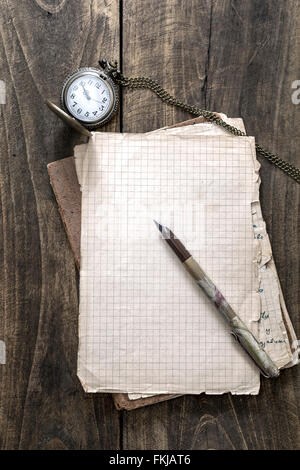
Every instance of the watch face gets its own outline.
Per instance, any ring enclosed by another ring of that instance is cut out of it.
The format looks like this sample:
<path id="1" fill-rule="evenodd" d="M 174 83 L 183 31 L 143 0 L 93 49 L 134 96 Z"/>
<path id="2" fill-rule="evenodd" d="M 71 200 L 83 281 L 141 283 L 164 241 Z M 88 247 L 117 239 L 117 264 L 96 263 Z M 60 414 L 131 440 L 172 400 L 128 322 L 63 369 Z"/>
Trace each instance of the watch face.
<path id="1" fill-rule="evenodd" d="M 70 76 L 64 86 L 62 96 L 63 104 L 70 114 L 87 126 L 92 125 L 100 125 L 104 120 L 106 121 L 109 115 L 113 112 L 116 105 L 116 92 L 109 78 L 101 78 L 102 73 L 94 69 L 81 69 Z"/>

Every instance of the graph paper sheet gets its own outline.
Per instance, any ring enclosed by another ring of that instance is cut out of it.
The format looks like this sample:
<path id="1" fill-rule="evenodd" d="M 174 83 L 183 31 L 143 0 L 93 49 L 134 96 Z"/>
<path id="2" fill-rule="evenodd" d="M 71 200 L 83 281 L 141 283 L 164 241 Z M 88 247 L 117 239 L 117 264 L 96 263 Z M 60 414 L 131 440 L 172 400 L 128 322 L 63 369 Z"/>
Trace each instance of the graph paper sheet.
<path id="1" fill-rule="evenodd" d="M 228 328 L 213 306 L 196 286 L 162 239 L 153 223 L 155 219 L 170 227 L 185 244 L 247 324 L 257 334 L 260 315 L 259 279 L 253 275 L 254 248 L 251 207 L 254 179 L 254 139 L 250 137 L 171 135 L 147 135 L 95 133 L 83 153 L 77 146 L 77 165 L 81 167 L 82 219 L 78 375 L 87 392 L 170 393 L 259 393 L 259 374 L 257 368 L 230 336 Z"/>
<path id="2" fill-rule="evenodd" d="M 258 321 L 258 338 L 273 360 L 279 368 L 290 367 L 298 363 L 299 345 L 296 335 L 288 314 L 282 293 L 276 267 L 273 259 L 272 250 L 265 223 L 263 219 L 259 198 L 259 188 L 260 184 L 259 171 L 260 165 L 256 158 L 256 154 L 253 152 L 253 161 L 255 173 L 254 180 L 252 201 L 251 205 L 254 248 L 255 253 L 253 266 L 254 274 L 259 280 L 259 287 L 258 291 L 260 295 L 261 307 L 261 315 Z M 156 133 L 179 134 L 210 135 L 229 135 L 226 131 L 220 127 L 209 123 L 204 123 L 200 124 L 174 128 L 169 128 L 153 131 Z M 238 118 L 232 119 L 221 113 L 221 118 L 231 125 L 236 127 L 246 133 L 242 118 Z"/>
<path id="3" fill-rule="evenodd" d="M 252 205 L 252 213 L 253 231 L 256 255 L 253 264 L 256 275 L 259 279 L 259 290 L 261 305 L 260 309 L 261 315 L 257 322 L 258 326 L 258 337 L 273 359 L 279 367 L 287 367 L 297 363 L 297 339 L 287 311 L 281 290 L 278 277 L 272 255 L 271 248 L 262 215 L 258 196 L 259 182 L 258 172 L 259 166 L 254 157 L 254 165 L 256 169 L 256 182 L 254 188 Z M 177 128 L 158 130 L 153 132 L 163 134 L 167 133 L 178 134 L 196 134 L 221 135 L 225 133 L 223 129 L 208 123 L 201 123 Z M 87 145 L 82 145 L 76 148 L 76 167 L 79 181 L 81 184 L 81 178 L 82 168 Z M 242 120 L 240 119 L 231 119 L 224 115 L 221 117 L 228 123 L 245 131 Z M 136 399 L 147 394 L 130 394 L 129 398 Z"/>

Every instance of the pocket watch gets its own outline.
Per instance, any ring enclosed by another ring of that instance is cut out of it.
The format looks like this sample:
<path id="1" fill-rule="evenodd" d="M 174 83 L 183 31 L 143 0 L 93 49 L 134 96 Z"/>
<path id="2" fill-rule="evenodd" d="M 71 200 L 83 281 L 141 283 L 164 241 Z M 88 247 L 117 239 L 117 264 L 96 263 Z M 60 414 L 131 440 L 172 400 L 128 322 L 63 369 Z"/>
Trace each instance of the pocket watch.
<path id="1" fill-rule="evenodd" d="M 177 99 L 169 93 L 153 79 L 145 77 L 125 77 L 117 68 L 117 62 L 112 63 L 103 59 L 99 61 L 100 69 L 89 67 L 79 69 L 68 76 L 63 85 L 61 96 L 61 108 L 48 100 L 46 102 L 50 109 L 71 126 L 84 135 L 91 136 L 90 130 L 98 128 L 110 120 L 117 110 L 119 103 L 117 85 L 132 88 L 148 89 L 155 93 L 162 101 L 188 112 L 195 116 L 202 117 L 206 120 L 219 126 L 236 136 L 246 136 L 245 132 L 225 122 L 217 113 L 199 108 L 196 106 L 187 104 Z M 256 151 L 300 184 L 300 169 L 290 163 L 283 160 L 275 154 L 256 144 Z"/>
<path id="2" fill-rule="evenodd" d="M 117 69 L 107 61 L 103 61 L 99 63 L 104 67 L 100 69 L 89 67 L 81 68 L 70 74 L 63 83 L 61 94 L 61 108 L 47 100 L 46 102 L 52 111 L 54 111 L 61 118 L 77 130 L 87 135 L 90 135 L 89 129 L 95 129 L 103 125 L 111 119 L 118 109 L 119 102 L 118 91 L 116 85 L 113 80 L 111 73 Z"/>

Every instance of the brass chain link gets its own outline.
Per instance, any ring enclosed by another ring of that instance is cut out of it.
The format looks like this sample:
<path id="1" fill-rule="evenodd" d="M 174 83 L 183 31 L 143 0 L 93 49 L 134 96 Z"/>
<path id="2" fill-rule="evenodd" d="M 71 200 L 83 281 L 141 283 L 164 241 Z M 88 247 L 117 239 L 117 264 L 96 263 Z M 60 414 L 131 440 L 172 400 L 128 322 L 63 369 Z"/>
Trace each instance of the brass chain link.
<path id="1" fill-rule="evenodd" d="M 213 123 L 223 128 L 234 135 L 239 136 L 247 136 L 244 132 L 228 124 L 213 112 L 196 107 L 182 102 L 174 97 L 158 84 L 155 80 L 145 77 L 128 78 L 121 74 L 117 69 L 117 64 L 110 64 L 106 61 L 99 61 L 101 66 L 104 62 L 111 67 L 111 75 L 116 83 L 124 87 L 135 88 L 145 88 L 152 91 L 164 102 L 182 109 L 197 117 L 203 117 L 208 121 Z M 300 169 L 285 161 L 278 156 L 260 146 L 259 144 L 256 144 L 256 151 L 292 178 L 300 185 Z"/>

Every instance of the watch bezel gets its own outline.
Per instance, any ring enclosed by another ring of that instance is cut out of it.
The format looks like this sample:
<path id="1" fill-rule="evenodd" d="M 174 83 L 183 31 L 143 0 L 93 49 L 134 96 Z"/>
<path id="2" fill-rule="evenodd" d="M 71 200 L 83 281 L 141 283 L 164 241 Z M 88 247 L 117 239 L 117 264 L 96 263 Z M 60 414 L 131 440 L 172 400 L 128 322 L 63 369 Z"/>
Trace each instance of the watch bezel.
<path id="1" fill-rule="evenodd" d="M 118 92 L 116 86 L 111 78 L 102 70 L 90 67 L 86 67 L 78 69 L 68 76 L 65 81 L 62 88 L 61 97 L 61 105 L 64 110 L 73 118 L 77 120 L 80 124 L 89 129 L 95 129 L 103 125 L 110 120 L 117 110 L 119 102 Z M 70 111 L 67 105 L 67 93 L 69 88 L 73 81 L 79 77 L 88 75 L 95 76 L 101 79 L 107 83 L 110 95 L 111 103 L 106 113 L 97 120 L 92 122 L 87 122 L 81 120 Z"/>

